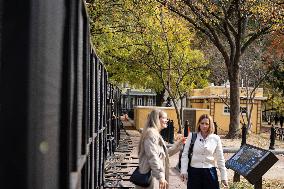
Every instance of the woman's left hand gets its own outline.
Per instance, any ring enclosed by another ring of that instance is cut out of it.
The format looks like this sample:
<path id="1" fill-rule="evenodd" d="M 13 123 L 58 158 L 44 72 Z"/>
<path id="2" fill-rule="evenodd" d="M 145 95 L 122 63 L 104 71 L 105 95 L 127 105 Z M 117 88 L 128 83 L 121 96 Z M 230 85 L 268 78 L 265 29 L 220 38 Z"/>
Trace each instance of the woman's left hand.
<path id="1" fill-rule="evenodd" d="M 226 180 L 222 180 L 221 183 L 226 187 L 228 187 L 228 181 Z"/>

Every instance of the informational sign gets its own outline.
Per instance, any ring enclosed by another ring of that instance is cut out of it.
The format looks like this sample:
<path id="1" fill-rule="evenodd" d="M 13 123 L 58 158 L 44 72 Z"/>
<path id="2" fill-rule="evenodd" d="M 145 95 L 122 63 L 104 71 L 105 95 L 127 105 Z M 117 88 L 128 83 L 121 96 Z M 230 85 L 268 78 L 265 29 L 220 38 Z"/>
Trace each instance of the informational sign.
<path id="1" fill-rule="evenodd" d="M 253 184 L 257 182 L 278 160 L 278 158 L 271 152 L 267 150 L 263 149 L 250 145 L 246 145 L 242 146 L 239 151 L 234 154 L 230 159 L 226 161 L 226 167 L 233 170 L 244 177 L 251 183 Z"/>

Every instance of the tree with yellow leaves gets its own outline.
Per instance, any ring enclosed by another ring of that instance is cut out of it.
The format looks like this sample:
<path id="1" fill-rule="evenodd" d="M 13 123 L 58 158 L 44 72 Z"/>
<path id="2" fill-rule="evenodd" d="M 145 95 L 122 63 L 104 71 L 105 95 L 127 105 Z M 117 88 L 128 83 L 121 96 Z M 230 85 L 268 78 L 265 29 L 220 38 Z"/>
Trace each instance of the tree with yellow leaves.
<path id="1" fill-rule="evenodd" d="M 106 65 L 111 80 L 117 83 L 127 82 L 137 87 L 152 88 L 158 91 L 165 90 L 171 99 L 175 108 L 180 132 L 182 128 L 181 117 L 183 104 L 179 107 L 178 102 L 185 98 L 188 92 L 194 87 L 205 85 L 208 74 L 208 70 L 204 67 L 207 63 L 204 58 L 202 52 L 191 48 L 191 41 L 194 40 L 195 34 L 193 30 L 188 26 L 186 21 L 182 20 L 176 15 L 158 3 L 150 0 L 118 0 L 116 1 L 103 1 L 97 7 L 89 4 L 89 8 L 91 17 L 95 18 L 92 23 L 92 30 L 93 42 L 98 54 Z"/>

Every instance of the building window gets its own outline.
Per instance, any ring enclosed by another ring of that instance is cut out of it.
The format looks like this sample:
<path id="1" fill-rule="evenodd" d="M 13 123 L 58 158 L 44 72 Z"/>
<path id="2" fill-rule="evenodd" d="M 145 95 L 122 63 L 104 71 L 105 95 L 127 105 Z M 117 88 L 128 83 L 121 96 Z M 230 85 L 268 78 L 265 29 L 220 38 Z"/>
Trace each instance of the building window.
<path id="1" fill-rule="evenodd" d="M 143 101 L 142 98 L 137 98 L 137 104 L 138 106 L 142 106 L 143 105 Z"/>
<path id="2" fill-rule="evenodd" d="M 148 100 L 148 106 L 152 106 L 153 104 L 153 100 L 154 99 L 150 98 Z"/>
<path id="3" fill-rule="evenodd" d="M 240 113 L 242 114 L 246 114 L 247 112 L 247 108 L 245 107 L 240 107 Z M 228 106 L 224 106 L 224 112 L 225 114 L 229 114 L 230 112 L 230 108 Z"/>
<path id="4" fill-rule="evenodd" d="M 230 112 L 230 108 L 228 106 L 224 106 L 224 112 L 225 114 L 229 114 Z"/>

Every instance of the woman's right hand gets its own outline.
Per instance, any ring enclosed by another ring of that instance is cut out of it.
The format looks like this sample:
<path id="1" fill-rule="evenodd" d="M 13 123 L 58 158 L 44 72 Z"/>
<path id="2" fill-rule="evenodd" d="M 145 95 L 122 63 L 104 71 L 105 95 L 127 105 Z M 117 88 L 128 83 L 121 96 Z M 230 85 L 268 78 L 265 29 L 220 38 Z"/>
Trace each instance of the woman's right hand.
<path id="1" fill-rule="evenodd" d="M 168 182 L 164 179 L 160 179 L 159 182 L 159 189 L 167 189 Z"/>
<path id="2" fill-rule="evenodd" d="M 187 174 L 180 174 L 181 179 L 182 181 L 186 181 L 187 179 Z"/>

